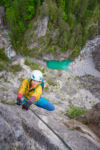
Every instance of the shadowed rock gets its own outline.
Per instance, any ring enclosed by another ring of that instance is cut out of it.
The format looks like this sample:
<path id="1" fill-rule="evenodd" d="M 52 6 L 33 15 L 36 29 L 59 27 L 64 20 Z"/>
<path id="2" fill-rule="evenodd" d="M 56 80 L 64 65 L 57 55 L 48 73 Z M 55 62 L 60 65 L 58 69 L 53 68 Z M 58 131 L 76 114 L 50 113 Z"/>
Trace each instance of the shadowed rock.
<path id="1" fill-rule="evenodd" d="M 89 126 L 91 130 L 93 130 L 96 135 L 100 138 L 100 131 L 99 133 L 100 129 L 100 103 L 98 103 L 93 107 L 94 108 L 90 110 L 86 115 L 86 122 L 88 126 Z"/>
<path id="2" fill-rule="evenodd" d="M 5 10 L 3 6 L 0 6 L 0 26 L 2 26 L 4 22 L 5 12 Z"/>
<path id="3" fill-rule="evenodd" d="M 93 53 L 92 52 L 94 62 L 95 64 L 95 68 L 100 71 L 100 44 Z"/>

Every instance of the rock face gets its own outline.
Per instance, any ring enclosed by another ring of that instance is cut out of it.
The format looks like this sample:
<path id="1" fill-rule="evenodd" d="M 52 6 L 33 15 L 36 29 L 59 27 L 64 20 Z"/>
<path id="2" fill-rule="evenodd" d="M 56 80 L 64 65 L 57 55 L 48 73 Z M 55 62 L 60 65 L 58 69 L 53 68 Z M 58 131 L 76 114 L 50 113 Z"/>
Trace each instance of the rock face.
<path id="1" fill-rule="evenodd" d="M 42 20 L 39 20 L 37 21 L 38 27 L 36 31 L 38 37 L 45 36 L 47 28 L 48 22 L 48 17 L 46 17 Z"/>
<path id="2" fill-rule="evenodd" d="M 0 28 L 3 24 L 5 14 L 5 10 L 3 6 L 0 6 Z"/>
<path id="3" fill-rule="evenodd" d="M 96 140 L 96 142 L 97 140 L 99 144 L 100 140 L 97 135 L 96 136 L 94 132 L 93 134 L 93 131 L 87 126 L 80 122 L 73 119 L 72 119 L 68 121 L 65 121 L 64 123 L 65 125 L 70 128 L 75 129 L 83 133 L 85 133 L 83 134 L 89 137 L 87 138 L 92 138 Z"/>
<path id="4" fill-rule="evenodd" d="M 1 134 L 0 139 L 0 150 L 6 150 L 10 149 L 15 150 L 18 148 L 19 150 L 23 150 L 24 149 L 29 150 L 29 145 L 28 140 L 24 134 L 23 136 L 24 131 L 22 127 L 22 125 L 19 119 L 17 119 L 19 118 L 15 116 L 13 112 L 9 110 L 7 106 L 4 106 L 4 105 L 0 103 L 0 136 Z"/>
<path id="5" fill-rule="evenodd" d="M 100 138 L 100 131 L 99 133 L 100 129 L 100 103 L 98 103 L 92 108 L 94 109 L 92 109 L 87 113 L 86 118 L 87 125 L 91 128 L 89 129 L 92 129 L 96 135 Z"/>
<path id="6" fill-rule="evenodd" d="M 92 52 L 94 62 L 95 64 L 95 68 L 100 71 L 100 44 L 93 53 Z"/>
<path id="7" fill-rule="evenodd" d="M 59 138 L 45 125 L 36 117 L 34 113 L 30 110 L 28 112 L 24 111 L 18 106 L 9 106 L 1 104 L 0 105 L 0 136 L 1 134 L 0 138 L 0 150 L 10 150 L 8 149 L 15 150 L 31 150 L 29 149 L 36 150 L 69 150 L 69 148 L 65 146 Z M 98 150 L 100 149 L 99 144 L 96 144 L 95 140 L 89 138 L 85 136 L 81 133 L 75 130 L 70 130 L 63 124 L 64 118 L 62 120 L 62 115 L 53 114 L 53 112 L 48 112 L 45 110 L 34 107 L 34 112 L 37 114 L 63 139 L 72 149 L 77 150 L 91 150 Z M 50 114 L 52 113 L 53 115 Z"/>
<path id="8" fill-rule="evenodd" d="M 13 60 L 12 64 L 19 64 L 22 66 L 23 70 L 14 74 L 10 72 L 0 72 L 0 136 L 0 150 L 68 150 L 68 149 L 55 134 L 37 118 L 31 110 L 27 111 L 23 111 L 21 107 L 15 105 L 18 88 L 24 77 L 29 77 L 32 70 L 24 64 L 25 57 L 20 56 L 16 57 L 16 60 Z M 37 62 L 40 67 L 44 70 L 43 77 L 44 75 L 45 86 L 42 97 L 43 96 L 54 104 L 56 109 L 52 112 L 47 112 L 49 111 L 39 108 L 34 105 L 30 108 L 33 110 L 67 143 L 73 150 L 100 150 L 100 145 L 97 144 L 95 139 L 91 137 L 92 139 L 89 138 L 81 132 L 76 130 L 72 130 L 62 123 L 70 119 L 61 112 L 65 113 L 66 109 L 72 104 L 80 107 L 84 106 L 88 109 L 92 107 L 93 104 L 99 102 L 99 94 L 97 98 L 96 98 L 94 93 L 89 90 L 91 89 L 84 87 L 80 79 L 76 77 L 73 70 L 70 72 L 66 72 L 63 70 L 49 70 L 46 66 L 45 62 L 41 60 L 35 58 L 31 58 L 31 61 L 36 63 Z M 0 46 L 5 48 L 9 46 L 8 39 L 5 35 L 6 35 L 6 31 L 1 31 L 0 33 L 1 35 Z M 80 64 L 79 59 L 76 65 Z M 90 45 L 95 46 L 95 42 Z M 13 102 L 14 106 L 11 106 L 11 102 Z M 92 78 L 88 83 L 92 82 Z M 73 64 L 73 69 L 76 66 Z M 42 31 L 44 32 L 40 34 L 44 34 L 46 32 Z M 81 128 L 82 125 L 78 126 Z M 100 39 L 98 37 L 97 41 Z M 86 131 L 88 130 L 86 127 Z M 94 86 L 94 81 L 93 84 Z M 99 88 L 99 83 L 98 86 Z"/>
<path id="9" fill-rule="evenodd" d="M 0 49 L 3 48 L 4 48 L 5 52 L 9 59 L 10 58 L 11 59 L 12 58 L 17 55 L 16 54 L 16 53 L 11 44 L 11 42 L 7 32 L 4 28 L 3 25 L 1 29 L 0 27 Z"/>
<path id="10" fill-rule="evenodd" d="M 81 84 L 82 82 L 84 86 L 91 91 L 92 94 L 93 92 L 93 96 L 94 94 L 96 98 L 97 97 L 100 101 L 100 78 L 99 77 L 95 77 L 87 75 L 85 76 L 80 77 Z"/>

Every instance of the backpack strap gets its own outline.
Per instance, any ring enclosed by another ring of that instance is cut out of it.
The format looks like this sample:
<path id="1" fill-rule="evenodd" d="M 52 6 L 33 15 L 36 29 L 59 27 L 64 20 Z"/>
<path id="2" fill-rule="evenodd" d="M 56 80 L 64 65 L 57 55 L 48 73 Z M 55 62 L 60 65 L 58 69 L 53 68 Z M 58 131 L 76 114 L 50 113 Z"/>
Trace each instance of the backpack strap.
<path id="1" fill-rule="evenodd" d="M 42 89 L 43 91 L 44 88 L 44 83 L 43 79 L 41 83 Z"/>
<path id="2" fill-rule="evenodd" d="M 43 91 L 44 87 L 44 81 L 42 79 L 41 84 L 40 84 L 37 86 L 41 85 Z"/>

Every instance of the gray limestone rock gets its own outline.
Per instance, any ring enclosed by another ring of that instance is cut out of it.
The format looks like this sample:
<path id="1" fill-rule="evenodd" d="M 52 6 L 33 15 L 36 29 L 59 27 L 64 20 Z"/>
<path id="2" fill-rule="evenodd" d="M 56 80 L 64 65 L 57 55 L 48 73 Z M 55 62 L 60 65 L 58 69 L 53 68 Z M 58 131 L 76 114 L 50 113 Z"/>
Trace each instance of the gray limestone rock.
<path id="1" fill-rule="evenodd" d="M 44 97 L 51 100 L 57 109 L 53 112 L 48 112 L 48 111 L 33 105 L 32 108 L 58 135 L 74 150 L 100 150 L 100 147 L 97 145 L 95 140 L 89 138 L 81 132 L 74 130 L 69 129 L 64 125 L 63 120 L 67 120 L 68 118 L 61 114 L 61 108 L 63 112 L 70 103 L 70 100 L 74 104 L 78 103 L 79 99 L 79 106 L 83 106 L 83 102 L 87 106 L 90 98 L 88 97 L 89 93 L 88 91 L 91 90 L 91 93 L 95 94 L 99 99 L 100 95 L 100 86 L 99 78 L 92 78 L 94 77 L 86 78 L 82 77 L 81 83 L 74 79 L 75 72 L 72 72 L 73 74 L 60 70 L 51 70 L 47 69 L 46 65 L 44 65 L 45 75 L 44 79 L 48 82 L 47 86 L 49 86 L 49 92 L 45 91 Z M 31 110 L 27 112 L 22 110 L 22 108 L 18 106 L 4 105 L 0 103 L 0 136 L 0 150 L 68 150 L 62 142 L 56 135 L 33 114 Z M 4 77 L 0 81 L 0 102 L 3 97 L 7 101 L 11 101 L 15 102 L 17 94 L 18 88 L 23 78 L 27 76 L 32 70 L 27 66 L 24 63 L 25 58 L 21 56 L 20 57 L 16 56 L 16 64 L 20 63 L 24 70 L 17 75 L 13 75 L 10 73 L 6 72 Z M 7 53 L 11 45 L 9 39 L 5 30 L 0 32 L 0 47 L 2 48 L 4 47 Z M 44 19 L 39 25 L 36 31 L 38 36 L 38 37 L 45 36 L 47 27 L 48 20 Z M 35 40 L 31 42 L 33 47 L 35 46 L 38 47 L 40 43 L 35 43 L 34 45 Z M 100 113 L 98 114 L 99 111 L 96 111 L 96 115 L 94 115 L 94 119 L 96 117 L 98 118 Z M 61 55 L 59 55 L 59 59 L 66 58 L 66 54 L 64 53 L 65 58 Z M 49 53 L 47 58 L 54 58 L 53 55 L 49 57 Z M 39 60 L 34 59 L 33 62 L 39 62 Z M 95 101 L 96 101 L 95 97 L 91 96 Z M 99 104 L 94 107 L 99 108 Z M 81 85 L 82 82 L 86 86 Z M 41 60 L 41 67 L 42 65 L 42 58 Z M 86 92 L 85 87 L 88 88 Z M 96 42 L 94 39 L 94 45 Z M 57 83 L 54 85 L 51 83 Z M 31 37 L 32 41 L 34 39 Z M 80 65 L 79 60 L 78 63 Z M 14 61 L 14 59 L 11 60 Z M 79 68 L 78 71 L 79 73 Z"/>
<path id="2" fill-rule="evenodd" d="M 0 26 L 3 25 L 4 18 L 5 14 L 5 10 L 3 6 L 0 6 Z"/>
<path id="3" fill-rule="evenodd" d="M 95 64 L 95 68 L 100 71 L 100 44 L 93 53 L 92 52 L 94 62 Z"/>
<path id="4" fill-rule="evenodd" d="M 100 131 L 99 133 L 100 125 L 100 103 L 96 103 L 98 104 L 94 105 L 94 107 L 87 113 L 85 117 L 86 119 L 86 123 L 95 134 L 100 138 Z"/>
<path id="5" fill-rule="evenodd" d="M 0 103 L 0 150 L 15 150 L 15 148 L 20 147 L 20 150 L 29 150 L 29 145 L 28 140 L 24 134 L 24 131 L 21 123 L 17 116 L 14 115 L 14 112 L 13 112 L 6 106 Z M 25 146 L 26 144 L 26 148 L 24 148 Z"/>
<path id="6" fill-rule="evenodd" d="M 94 94 L 96 98 L 97 97 L 100 101 L 100 78 L 99 77 L 95 77 L 90 75 L 86 75 L 81 77 L 80 78 L 81 83 L 85 86 L 83 87 L 85 87 L 89 90 L 90 90 L 92 94 L 93 92 L 93 96 Z"/>

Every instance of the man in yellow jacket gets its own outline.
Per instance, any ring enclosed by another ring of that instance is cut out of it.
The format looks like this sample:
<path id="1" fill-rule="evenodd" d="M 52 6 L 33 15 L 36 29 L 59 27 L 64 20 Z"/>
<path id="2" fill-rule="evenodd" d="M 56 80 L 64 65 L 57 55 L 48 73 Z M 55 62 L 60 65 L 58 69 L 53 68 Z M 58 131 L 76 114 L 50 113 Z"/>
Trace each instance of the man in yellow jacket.
<path id="1" fill-rule="evenodd" d="M 21 85 L 20 86 L 17 97 L 17 105 L 21 105 L 22 103 L 22 109 L 28 110 L 31 104 L 34 104 L 38 106 L 39 107 L 41 107 L 50 111 L 53 111 L 55 108 L 49 101 L 42 97 L 41 98 L 42 90 L 44 85 L 43 82 L 43 78 L 42 80 L 43 76 L 42 73 L 38 70 L 34 70 L 32 73 L 30 78 L 28 79 L 29 78 L 24 79 Z M 24 97 L 24 99 L 22 102 L 21 98 Z"/>

